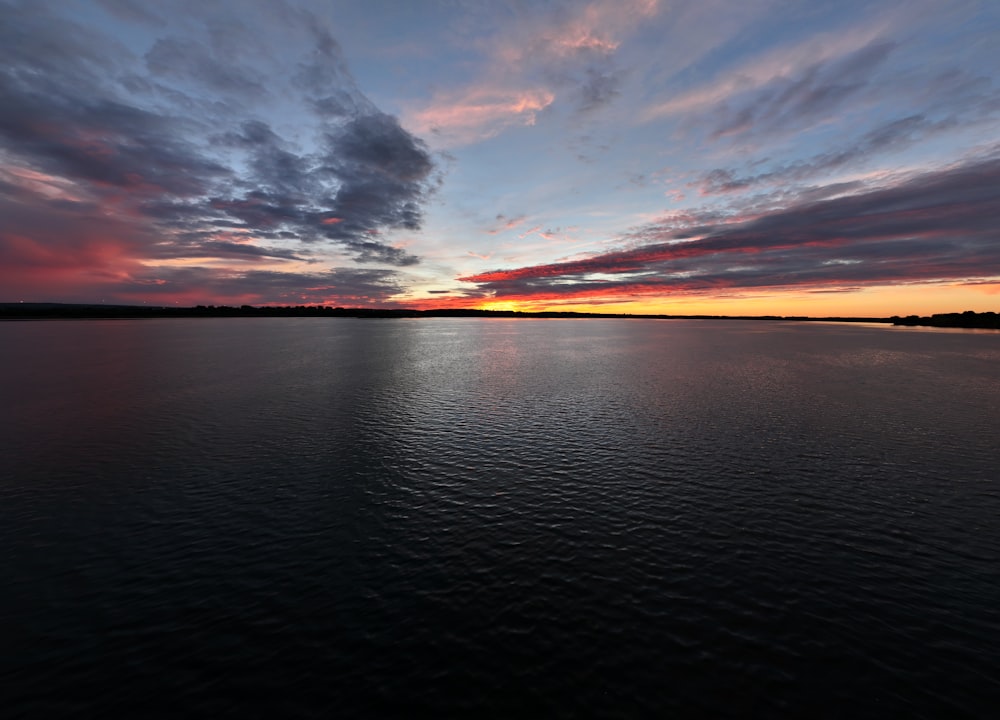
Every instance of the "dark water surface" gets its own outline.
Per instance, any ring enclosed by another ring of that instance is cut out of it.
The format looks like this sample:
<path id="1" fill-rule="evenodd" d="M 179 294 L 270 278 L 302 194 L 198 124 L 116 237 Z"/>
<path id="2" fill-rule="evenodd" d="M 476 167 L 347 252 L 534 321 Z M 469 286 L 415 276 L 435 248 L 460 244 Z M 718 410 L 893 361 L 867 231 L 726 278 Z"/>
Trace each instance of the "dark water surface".
<path id="1" fill-rule="evenodd" d="M 787 716 L 996 718 L 1000 700 L 1000 333 L 945 333 L 866 326 L 724 321 L 464 320 L 222 319 L 7 323 L 0 326 L 0 617 L 2 717 L 356 717 L 365 716 L 570 717 Z"/>

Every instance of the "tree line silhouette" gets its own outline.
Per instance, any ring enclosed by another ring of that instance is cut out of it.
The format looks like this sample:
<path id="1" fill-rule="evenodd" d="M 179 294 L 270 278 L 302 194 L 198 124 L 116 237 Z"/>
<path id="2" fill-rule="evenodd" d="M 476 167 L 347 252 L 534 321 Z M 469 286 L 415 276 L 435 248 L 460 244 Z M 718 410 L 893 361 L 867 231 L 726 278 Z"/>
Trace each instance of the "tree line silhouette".
<path id="1" fill-rule="evenodd" d="M 922 326 L 1000 329 L 1000 314 L 991 311 L 980 313 L 972 311 L 936 314 L 928 317 L 913 315 L 902 317 L 819 317 L 764 315 L 751 316 L 594 313 L 563 311 L 528 312 L 509 310 L 455 309 L 349 308 L 320 305 L 258 306 L 198 305 L 193 307 L 130 305 L 41 303 L 0 303 L 0 320 L 170 318 L 214 317 L 333 317 L 370 318 L 473 317 L 514 318 L 611 318 L 634 319 L 722 319 L 739 320 L 875 322 L 906 326 Z"/>
<path id="2" fill-rule="evenodd" d="M 960 313 L 942 313 L 924 317 L 913 315 L 904 317 L 892 316 L 890 319 L 894 325 L 969 328 L 1000 329 L 1000 314 L 990 311 L 979 313 L 972 311 L 967 311 Z"/>

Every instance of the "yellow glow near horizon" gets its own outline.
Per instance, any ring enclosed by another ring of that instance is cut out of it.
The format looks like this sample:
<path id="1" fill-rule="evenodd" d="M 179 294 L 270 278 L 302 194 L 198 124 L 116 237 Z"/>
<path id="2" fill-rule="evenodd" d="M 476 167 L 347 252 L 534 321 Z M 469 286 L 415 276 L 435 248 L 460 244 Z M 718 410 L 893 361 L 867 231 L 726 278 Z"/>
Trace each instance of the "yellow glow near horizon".
<path id="1" fill-rule="evenodd" d="M 471 306 L 475 309 L 498 311 L 517 311 L 528 312 L 523 303 L 515 301 L 495 301 L 492 300 L 480 303 Z"/>

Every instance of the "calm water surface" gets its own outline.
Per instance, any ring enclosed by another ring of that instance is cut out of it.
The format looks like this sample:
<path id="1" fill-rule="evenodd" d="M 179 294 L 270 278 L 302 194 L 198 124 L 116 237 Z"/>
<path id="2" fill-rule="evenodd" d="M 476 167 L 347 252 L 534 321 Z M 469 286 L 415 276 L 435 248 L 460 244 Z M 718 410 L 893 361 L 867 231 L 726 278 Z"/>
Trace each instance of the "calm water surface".
<path id="1" fill-rule="evenodd" d="M 518 320 L 177 319 L 0 324 L 0 656 L 3 717 L 319 717 L 336 716 L 651 717 L 657 716 L 996 717 L 1000 699 L 1000 333 L 949 333 L 867 326 L 724 321 Z"/>

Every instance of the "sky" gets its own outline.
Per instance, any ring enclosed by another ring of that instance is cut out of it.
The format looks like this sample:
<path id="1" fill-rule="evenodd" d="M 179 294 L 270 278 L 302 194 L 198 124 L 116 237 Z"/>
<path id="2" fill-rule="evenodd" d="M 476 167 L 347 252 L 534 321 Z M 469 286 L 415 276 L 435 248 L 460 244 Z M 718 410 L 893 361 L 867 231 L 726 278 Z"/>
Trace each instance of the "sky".
<path id="1" fill-rule="evenodd" d="M 471 308 L 679 314 L 878 316 L 1000 310 L 1000 3 L 990 0 L 598 0 L 591 2 L 469 0 L 0 0 L 0 302 L 70 302 L 165 305 L 325 305 L 348 307 Z"/>

